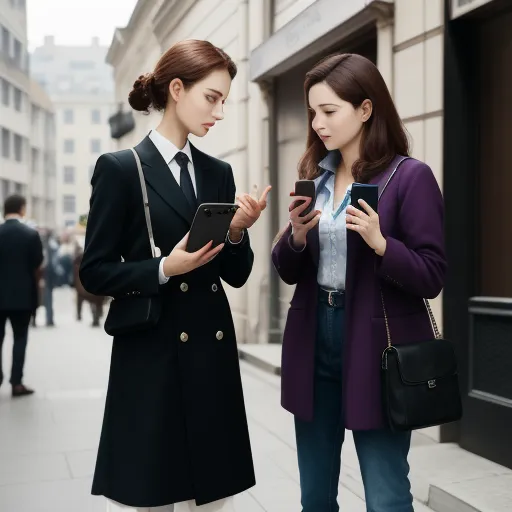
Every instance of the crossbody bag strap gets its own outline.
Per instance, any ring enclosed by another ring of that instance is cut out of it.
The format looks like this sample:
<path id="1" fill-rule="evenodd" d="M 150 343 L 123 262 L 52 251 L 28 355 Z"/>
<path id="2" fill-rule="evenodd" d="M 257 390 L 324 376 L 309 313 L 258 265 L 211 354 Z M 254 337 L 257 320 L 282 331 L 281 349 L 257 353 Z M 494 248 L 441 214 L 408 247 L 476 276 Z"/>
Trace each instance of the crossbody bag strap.
<path id="1" fill-rule="evenodd" d="M 406 160 L 411 157 L 400 157 L 395 166 L 392 170 L 387 172 L 382 178 L 378 186 L 379 190 L 379 201 L 387 186 L 397 171 L 400 165 Z M 428 299 L 423 298 L 427 310 L 434 333 L 436 339 L 441 339 L 442 336 L 439 330 Z M 391 333 L 390 335 L 389 323 L 382 288 L 380 286 L 380 293 L 384 316 L 388 347 L 392 347 Z"/>
<path id="2" fill-rule="evenodd" d="M 133 147 L 131 149 L 135 158 L 141 186 L 144 207 L 145 217 L 150 244 L 152 256 L 155 258 L 161 255 L 160 249 L 157 247 L 155 245 L 151 221 L 150 214 L 148 198 L 146 185 L 139 156 Z"/>

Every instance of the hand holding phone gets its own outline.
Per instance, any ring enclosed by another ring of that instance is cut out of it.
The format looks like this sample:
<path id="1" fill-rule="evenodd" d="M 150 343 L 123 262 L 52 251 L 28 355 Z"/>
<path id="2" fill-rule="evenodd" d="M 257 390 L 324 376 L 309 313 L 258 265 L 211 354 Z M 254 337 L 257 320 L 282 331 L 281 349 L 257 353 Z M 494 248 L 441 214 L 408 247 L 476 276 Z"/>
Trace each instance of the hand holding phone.
<path id="1" fill-rule="evenodd" d="M 355 231 L 360 235 L 370 248 L 372 248 L 379 256 L 383 256 L 387 245 L 386 240 L 382 234 L 380 227 L 379 216 L 377 212 L 378 206 L 378 186 L 374 185 L 354 183 L 352 186 L 351 197 L 351 204 L 347 209 L 347 222 L 346 226 L 348 230 Z M 362 198 L 373 211 L 365 209 L 358 201 Z"/>
<path id="2" fill-rule="evenodd" d="M 361 211 L 365 212 L 364 208 L 359 204 L 359 199 L 363 199 L 376 213 L 378 210 L 378 185 L 369 184 L 353 183 L 351 191 L 351 206 L 355 207 Z"/>
<path id="3" fill-rule="evenodd" d="M 292 240 L 293 244 L 297 249 L 305 246 L 307 233 L 319 223 L 321 211 L 314 209 L 316 201 L 316 190 L 315 183 L 310 180 L 301 180 L 296 182 L 295 191 L 289 195 L 296 198 L 289 208 L 290 214 L 290 221 L 292 228 Z"/>
<path id="4" fill-rule="evenodd" d="M 300 214 L 301 217 L 305 217 L 312 211 L 315 206 L 316 198 L 316 187 L 314 181 L 310 180 L 303 179 L 295 182 L 295 189 L 294 196 L 301 196 L 311 198 L 311 201 L 308 205 Z M 299 200 L 294 203 L 295 204 L 295 208 L 304 204 L 305 200 Z"/>

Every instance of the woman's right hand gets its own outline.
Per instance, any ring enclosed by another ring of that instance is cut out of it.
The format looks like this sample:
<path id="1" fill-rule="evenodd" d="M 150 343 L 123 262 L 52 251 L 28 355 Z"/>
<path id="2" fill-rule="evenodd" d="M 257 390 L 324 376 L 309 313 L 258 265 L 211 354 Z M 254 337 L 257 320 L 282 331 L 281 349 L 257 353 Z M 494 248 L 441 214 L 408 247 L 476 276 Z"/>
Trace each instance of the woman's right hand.
<path id="1" fill-rule="evenodd" d="M 211 261 L 224 247 L 223 243 L 212 249 L 212 240 L 202 248 L 195 252 L 190 253 L 186 251 L 186 246 L 189 235 L 188 232 L 183 239 L 178 243 L 166 258 L 163 265 L 163 271 L 166 277 L 170 277 L 187 273 Z"/>
<path id="2" fill-rule="evenodd" d="M 312 200 L 312 198 L 304 196 L 295 196 L 293 192 L 289 195 L 294 196 L 294 201 L 289 207 L 290 215 L 290 221 L 292 228 L 292 241 L 295 248 L 300 249 L 306 245 L 306 237 L 308 232 L 318 224 L 322 212 L 318 210 L 313 210 L 307 215 L 301 218 L 300 214 L 308 207 Z M 297 206 L 296 206 L 300 201 L 305 201 Z"/>

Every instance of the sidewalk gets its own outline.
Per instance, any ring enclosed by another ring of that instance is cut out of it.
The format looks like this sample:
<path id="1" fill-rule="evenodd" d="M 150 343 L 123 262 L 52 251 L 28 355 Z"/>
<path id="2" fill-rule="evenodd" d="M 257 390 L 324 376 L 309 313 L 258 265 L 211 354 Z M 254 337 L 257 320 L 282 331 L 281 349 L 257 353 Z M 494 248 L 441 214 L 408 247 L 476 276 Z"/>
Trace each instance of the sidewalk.
<path id="1" fill-rule="evenodd" d="M 89 495 L 100 430 L 108 375 L 111 344 L 110 338 L 100 329 L 90 327 L 91 319 L 88 308 L 84 308 L 84 322 L 75 323 L 73 295 L 70 290 L 57 290 L 55 294 L 56 328 L 38 327 L 30 332 L 25 375 L 26 384 L 37 389 L 34 396 L 11 400 L 9 386 L 5 384 L 0 388 L 0 512 L 104 512 L 104 499 Z M 241 361 L 241 366 L 257 480 L 257 486 L 235 497 L 236 512 L 297 512 L 300 508 L 299 487 L 292 417 L 279 406 L 279 378 Z M 340 486 L 340 500 L 345 511 L 365 512 L 364 501 L 345 486 Z M 4 370 L 10 366 L 11 335 L 9 329 L 4 344 Z M 44 309 L 37 320 L 43 324 Z"/>
<path id="2" fill-rule="evenodd" d="M 420 512 L 431 509 L 436 512 L 510 512 L 512 508 L 512 470 L 489 461 L 460 448 L 458 445 L 450 443 L 443 444 L 435 442 L 420 432 L 414 432 L 409 458 L 411 469 L 411 481 L 413 493 L 416 501 L 415 511 Z M 268 372 L 273 376 L 280 374 L 281 345 L 246 345 L 240 344 L 239 348 L 240 358 Z M 341 480 L 344 486 L 358 496 L 363 497 L 363 491 L 354 444 L 348 431 L 343 450 L 343 472 Z"/>

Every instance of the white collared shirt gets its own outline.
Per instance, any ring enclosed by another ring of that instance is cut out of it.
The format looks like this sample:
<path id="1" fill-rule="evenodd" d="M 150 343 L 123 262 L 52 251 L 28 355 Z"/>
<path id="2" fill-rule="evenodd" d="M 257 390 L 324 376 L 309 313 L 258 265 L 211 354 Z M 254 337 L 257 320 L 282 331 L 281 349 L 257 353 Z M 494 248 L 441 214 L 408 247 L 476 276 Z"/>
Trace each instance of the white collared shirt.
<path id="1" fill-rule="evenodd" d="M 188 139 L 183 149 L 178 149 L 175 145 L 156 130 L 152 130 L 149 135 L 149 137 L 167 164 L 177 183 L 180 187 L 180 176 L 181 170 L 175 159 L 176 154 L 181 151 L 189 157 L 188 168 L 196 195 L 197 197 L 197 189 L 194 169 L 190 145 Z M 163 285 L 167 283 L 170 278 L 165 276 L 163 269 L 164 262 L 166 258 L 165 257 L 161 259 L 159 266 L 159 284 Z"/>
<path id="2" fill-rule="evenodd" d="M 169 167 L 178 185 L 181 186 L 180 179 L 180 174 L 181 170 L 175 159 L 176 154 L 180 151 L 187 155 L 188 159 L 189 159 L 188 168 L 196 196 L 197 196 L 197 189 L 195 173 L 190 145 L 188 139 L 183 149 L 178 149 L 175 145 L 156 130 L 152 130 L 149 135 L 149 137 Z"/>
<path id="3" fill-rule="evenodd" d="M 181 170 L 175 159 L 176 154 L 181 151 L 187 155 L 189 159 L 188 168 L 196 196 L 197 196 L 197 188 L 194 168 L 189 140 L 188 139 L 183 149 L 178 149 L 175 145 L 156 130 L 152 130 L 149 135 L 149 137 L 169 167 L 178 185 L 180 186 L 180 176 Z M 163 269 L 164 262 L 166 258 L 165 257 L 161 259 L 159 266 L 159 284 L 163 285 L 167 283 L 170 278 L 165 276 Z M 237 242 L 231 242 L 228 235 L 227 239 L 231 244 L 236 245 L 240 244 L 244 237 L 244 232 L 242 232 L 242 238 Z"/>

